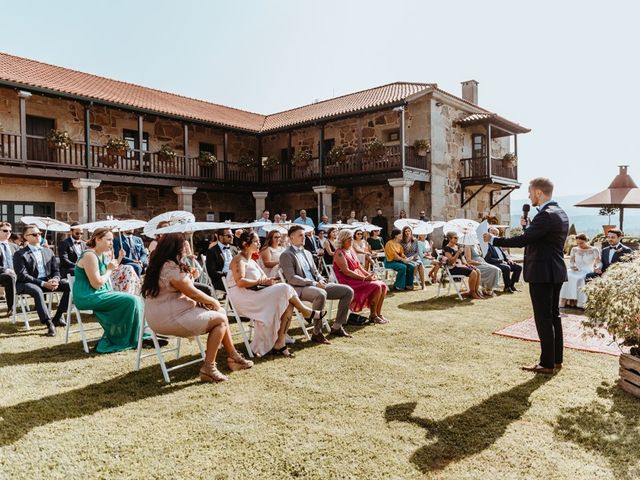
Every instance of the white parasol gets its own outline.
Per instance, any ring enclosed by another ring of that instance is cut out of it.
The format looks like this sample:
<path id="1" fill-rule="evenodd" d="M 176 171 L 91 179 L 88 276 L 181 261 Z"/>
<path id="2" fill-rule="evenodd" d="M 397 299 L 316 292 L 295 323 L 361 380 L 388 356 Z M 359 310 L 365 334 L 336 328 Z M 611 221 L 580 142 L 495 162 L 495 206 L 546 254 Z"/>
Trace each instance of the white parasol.
<path id="1" fill-rule="evenodd" d="M 288 231 L 292 226 L 300 224 L 288 223 L 279 223 L 277 224 L 269 224 L 264 226 L 263 229 L 267 232 L 274 230 L 276 230 L 284 234 L 288 234 Z M 314 230 L 314 228 L 308 225 L 300 225 L 304 230 L 305 233 L 307 233 Z"/>
<path id="2" fill-rule="evenodd" d="M 407 226 L 411 227 L 413 229 L 417 227 L 420 223 L 424 223 L 422 221 L 418 219 L 408 218 L 402 218 L 404 219 L 399 219 L 394 222 L 394 227 L 399 229 L 403 229 Z"/>
<path id="3" fill-rule="evenodd" d="M 195 216 L 191 212 L 180 210 L 176 210 L 163 213 L 152 218 L 146 225 L 143 231 L 144 235 L 151 239 L 155 238 L 155 230 L 157 229 L 157 225 L 162 222 L 168 222 L 172 225 L 178 223 L 195 222 Z"/>
<path id="4" fill-rule="evenodd" d="M 68 232 L 70 229 L 70 225 L 61 221 L 51 218 L 47 217 L 33 216 L 24 216 L 20 219 L 23 224 L 32 224 L 36 225 L 40 229 L 44 229 L 46 235 L 46 231 L 64 232 Z"/>
<path id="5" fill-rule="evenodd" d="M 138 229 L 143 227 L 148 223 L 144 221 L 132 219 L 125 219 L 121 220 L 117 219 L 110 219 L 81 224 L 74 227 L 92 232 L 99 228 L 107 228 L 115 232 L 119 232 Z"/>
<path id="6" fill-rule="evenodd" d="M 436 229 L 444 226 L 446 222 L 440 221 L 426 221 L 428 222 L 421 221 L 416 227 L 412 229 L 414 235 L 427 235 L 431 233 Z"/>
<path id="7" fill-rule="evenodd" d="M 459 244 L 464 245 L 474 245 L 480 242 L 476 232 L 480 224 L 476 221 L 468 219 L 455 219 L 446 223 L 443 228 L 445 234 L 452 231 L 458 233 L 459 237 Z"/>

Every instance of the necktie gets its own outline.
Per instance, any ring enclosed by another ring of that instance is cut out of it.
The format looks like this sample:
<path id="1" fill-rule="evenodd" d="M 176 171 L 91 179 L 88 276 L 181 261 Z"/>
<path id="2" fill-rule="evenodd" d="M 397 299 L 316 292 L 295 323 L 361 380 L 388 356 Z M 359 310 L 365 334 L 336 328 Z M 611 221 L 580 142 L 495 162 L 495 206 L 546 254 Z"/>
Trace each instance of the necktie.
<path id="1" fill-rule="evenodd" d="M 129 237 L 128 240 L 129 245 L 130 249 L 130 254 L 132 258 L 132 259 L 137 260 L 137 256 L 134 248 L 134 244 L 133 237 Z"/>
<path id="2" fill-rule="evenodd" d="M 224 248 L 223 246 L 223 250 L 230 250 L 230 247 L 229 246 L 225 246 Z"/>
<path id="3" fill-rule="evenodd" d="M 10 249 L 6 243 L 2 243 L 3 252 L 4 260 L 4 267 L 6 268 L 13 269 L 13 261 L 12 257 L 10 253 Z"/>

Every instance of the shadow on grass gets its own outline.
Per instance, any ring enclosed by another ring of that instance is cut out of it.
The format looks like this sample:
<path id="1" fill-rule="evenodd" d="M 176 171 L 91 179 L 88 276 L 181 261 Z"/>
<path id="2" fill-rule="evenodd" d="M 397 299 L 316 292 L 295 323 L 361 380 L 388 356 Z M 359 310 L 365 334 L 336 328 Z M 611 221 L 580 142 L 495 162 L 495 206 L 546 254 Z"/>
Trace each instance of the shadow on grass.
<path id="1" fill-rule="evenodd" d="M 421 300 L 407 303 L 399 304 L 398 308 L 405 310 L 414 311 L 445 310 L 457 307 L 462 307 L 473 306 L 473 302 L 469 299 L 465 299 L 461 301 L 454 295 L 448 296 L 434 297 L 429 299 Z"/>
<path id="2" fill-rule="evenodd" d="M 96 354 L 94 347 L 98 340 L 89 341 L 90 354 L 84 352 L 81 342 L 75 342 L 67 344 L 58 344 L 47 347 L 34 350 L 12 353 L 4 353 L 0 355 L 0 368 L 9 366 L 44 363 L 50 362 L 53 363 L 58 363 L 66 361 L 72 361 L 80 359 L 88 359 L 103 354 Z"/>
<path id="3" fill-rule="evenodd" d="M 640 443 L 640 407 L 639 400 L 621 389 L 616 385 L 610 385 L 605 382 L 597 389 L 597 393 L 600 398 L 586 405 L 564 409 L 557 419 L 557 423 L 554 429 L 555 435 L 562 440 L 572 442 L 586 449 L 605 457 L 608 461 L 615 478 L 628 479 L 635 479 L 640 478 L 640 465 L 638 453 L 638 447 Z"/>
<path id="4" fill-rule="evenodd" d="M 121 406 L 141 400 L 172 393 L 193 385 L 195 383 L 186 381 L 196 379 L 193 369 L 187 368 L 172 372 L 172 384 L 164 385 L 158 364 L 99 383 L 92 384 L 82 388 L 53 395 L 39 399 L 26 401 L 9 407 L 0 408 L 0 447 L 12 444 L 34 429 L 55 422 L 92 415 L 102 410 Z M 180 357 L 180 362 L 197 359 L 197 356 Z M 168 362 L 169 366 L 175 362 Z"/>
<path id="5" fill-rule="evenodd" d="M 417 450 L 411 457 L 411 462 L 423 473 L 443 469 L 448 465 L 483 451 L 503 436 L 508 426 L 513 422 L 521 418 L 530 406 L 529 396 L 552 377 L 536 376 L 530 380 L 511 389 L 494 395 L 461 413 L 436 421 L 417 417 L 413 415 L 417 402 L 412 402 L 388 406 L 385 412 L 385 418 L 387 422 L 395 421 L 413 424 L 424 428 L 427 432 L 427 438 L 436 441 Z"/>

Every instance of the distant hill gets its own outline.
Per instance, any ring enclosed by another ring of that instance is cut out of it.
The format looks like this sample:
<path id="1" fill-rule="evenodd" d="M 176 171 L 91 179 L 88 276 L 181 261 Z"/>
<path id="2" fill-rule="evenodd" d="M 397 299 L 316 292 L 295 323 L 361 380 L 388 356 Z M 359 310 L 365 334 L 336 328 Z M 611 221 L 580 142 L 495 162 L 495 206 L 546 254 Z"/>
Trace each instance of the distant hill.
<path id="1" fill-rule="evenodd" d="M 571 223 L 575 224 L 577 231 L 592 235 L 602 232 L 602 225 L 608 224 L 608 217 L 598 215 L 599 208 L 588 208 L 574 207 L 573 205 L 587 197 L 589 195 L 583 195 L 579 196 L 567 196 L 554 198 L 569 216 Z M 624 226 L 625 234 L 632 235 L 640 235 L 640 209 L 625 209 L 624 216 Z M 511 204 L 511 225 L 518 225 L 522 211 L 522 205 L 530 202 L 524 199 L 512 199 Z M 619 225 L 618 214 L 611 217 L 611 224 Z M 532 208 L 531 217 L 535 213 L 535 209 Z"/>

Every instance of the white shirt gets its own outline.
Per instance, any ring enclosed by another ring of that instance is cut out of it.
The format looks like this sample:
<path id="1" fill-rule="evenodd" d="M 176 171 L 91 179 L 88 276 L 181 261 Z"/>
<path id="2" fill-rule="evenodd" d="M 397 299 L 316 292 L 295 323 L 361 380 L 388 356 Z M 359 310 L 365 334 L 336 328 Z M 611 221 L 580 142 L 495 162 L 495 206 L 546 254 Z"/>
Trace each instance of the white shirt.
<path id="1" fill-rule="evenodd" d="M 0 247 L 2 250 L 4 261 L 4 268 L 13 269 L 13 260 L 11 250 L 11 248 L 8 241 L 3 241 L 1 242 L 0 243 Z"/>
<path id="2" fill-rule="evenodd" d="M 616 251 L 620 246 L 620 243 L 617 244 L 612 246 L 609 252 L 609 264 L 611 264 L 614 255 Z"/>
<path id="3" fill-rule="evenodd" d="M 229 271 L 229 267 L 233 257 L 230 249 L 230 245 L 225 246 L 221 243 L 218 243 L 218 246 L 221 252 L 225 262 L 222 271 L 222 273 L 226 273 Z"/>
<path id="4" fill-rule="evenodd" d="M 265 231 L 263 227 L 259 227 L 258 229 L 257 227 L 257 232 L 258 236 L 263 238 L 267 236 L 267 232 Z M 271 224 L 272 222 L 271 220 L 267 219 L 260 217 L 262 218 L 257 219 L 256 222 L 264 224 Z"/>
<path id="5" fill-rule="evenodd" d="M 44 262 L 43 252 L 43 248 L 39 246 L 28 245 L 29 249 L 31 250 L 35 257 L 38 271 L 38 279 L 46 279 L 46 270 Z"/>

